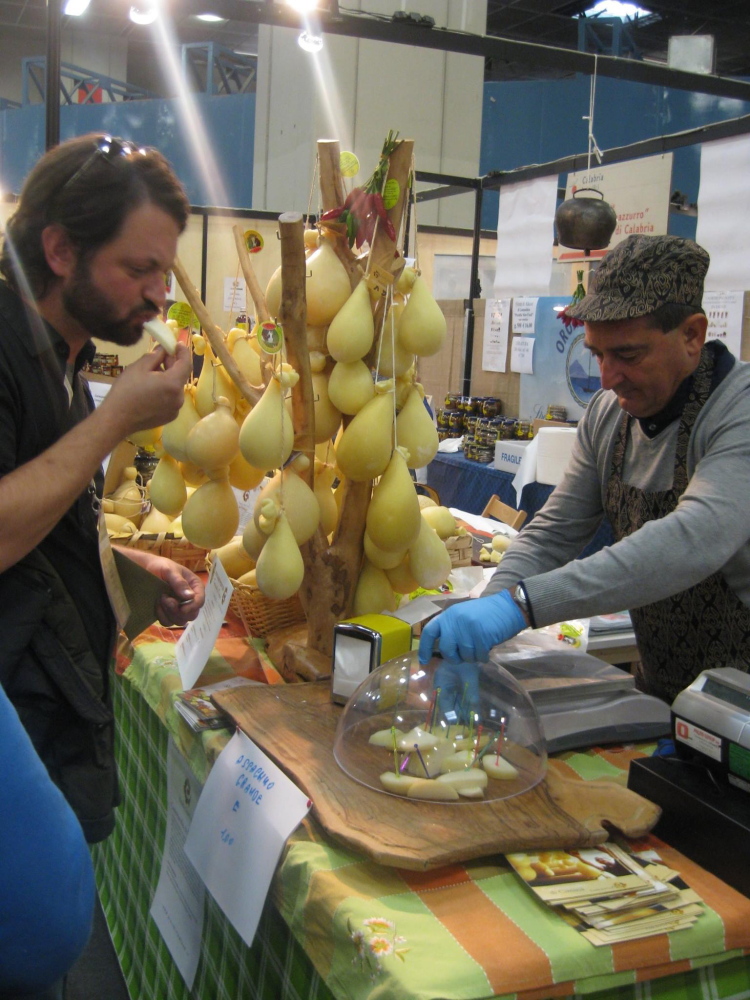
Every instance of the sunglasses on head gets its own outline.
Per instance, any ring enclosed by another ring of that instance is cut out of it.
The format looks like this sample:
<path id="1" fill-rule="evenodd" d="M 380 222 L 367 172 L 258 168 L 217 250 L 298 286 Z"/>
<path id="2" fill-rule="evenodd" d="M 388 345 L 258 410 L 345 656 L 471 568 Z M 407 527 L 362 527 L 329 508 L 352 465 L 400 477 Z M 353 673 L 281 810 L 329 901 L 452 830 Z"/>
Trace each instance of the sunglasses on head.
<path id="1" fill-rule="evenodd" d="M 130 142 L 107 135 L 103 135 L 97 141 L 91 154 L 63 185 L 60 191 L 63 191 L 74 184 L 100 160 L 111 165 L 121 156 L 128 157 L 137 153 L 145 154 L 146 150 L 137 146 Z"/>

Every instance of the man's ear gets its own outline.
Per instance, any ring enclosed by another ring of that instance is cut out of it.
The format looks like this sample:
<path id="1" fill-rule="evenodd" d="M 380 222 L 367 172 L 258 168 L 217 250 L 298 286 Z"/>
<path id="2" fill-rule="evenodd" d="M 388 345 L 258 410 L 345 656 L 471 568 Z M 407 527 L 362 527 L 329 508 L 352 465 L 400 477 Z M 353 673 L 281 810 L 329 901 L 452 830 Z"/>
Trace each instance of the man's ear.
<path id="1" fill-rule="evenodd" d="M 73 273 L 76 267 L 78 254 L 65 229 L 57 223 L 53 223 L 44 228 L 41 235 L 42 246 L 48 266 L 57 277 L 67 277 Z"/>
<path id="2" fill-rule="evenodd" d="M 682 333 L 685 345 L 688 352 L 691 356 L 698 356 L 705 342 L 707 332 L 708 322 L 707 316 L 702 313 L 695 313 L 687 318 L 682 325 Z"/>

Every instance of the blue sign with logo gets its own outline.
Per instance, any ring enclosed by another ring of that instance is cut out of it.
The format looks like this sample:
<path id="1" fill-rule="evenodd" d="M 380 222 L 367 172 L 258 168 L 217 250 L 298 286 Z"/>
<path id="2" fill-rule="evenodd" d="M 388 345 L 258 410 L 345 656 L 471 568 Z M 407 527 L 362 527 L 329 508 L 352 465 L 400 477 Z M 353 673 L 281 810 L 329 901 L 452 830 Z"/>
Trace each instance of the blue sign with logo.
<path id="1" fill-rule="evenodd" d="M 567 412 L 567 419 L 575 421 L 581 418 L 592 396 L 601 386 L 598 364 L 585 347 L 583 327 L 564 323 L 558 317 L 570 300 L 556 296 L 545 296 L 538 299 L 534 332 L 533 375 L 521 374 L 519 413 L 520 419 L 529 420 L 545 417 L 549 405 L 564 406 Z"/>

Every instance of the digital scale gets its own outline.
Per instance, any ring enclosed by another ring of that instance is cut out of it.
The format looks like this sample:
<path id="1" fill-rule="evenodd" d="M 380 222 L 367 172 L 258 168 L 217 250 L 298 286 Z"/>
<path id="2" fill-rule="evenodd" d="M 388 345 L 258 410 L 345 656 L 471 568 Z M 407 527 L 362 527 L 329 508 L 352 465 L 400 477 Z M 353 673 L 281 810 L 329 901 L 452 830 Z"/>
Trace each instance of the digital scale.
<path id="1" fill-rule="evenodd" d="M 661 807 L 663 814 L 653 830 L 655 834 L 737 890 L 750 897 L 750 782 L 750 676 L 733 667 L 706 669 L 674 699 L 671 710 L 675 755 L 634 759 L 629 768 L 628 787 Z"/>
<path id="2" fill-rule="evenodd" d="M 542 658 L 534 657 L 532 667 L 527 660 L 496 655 L 492 657 L 519 681 L 530 696 L 539 716 L 548 751 L 552 752 L 589 747 L 595 745 L 652 740 L 670 734 L 670 708 L 665 702 L 636 690 L 634 677 L 627 672 L 587 654 L 549 653 Z"/>
<path id="3" fill-rule="evenodd" d="M 750 791 L 750 675 L 732 667 L 706 669 L 684 690 L 678 694 L 672 705 L 673 735 L 677 752 L 682 757 L 702 759 L 713 771 L 719 772 L 735 787 Z"/>

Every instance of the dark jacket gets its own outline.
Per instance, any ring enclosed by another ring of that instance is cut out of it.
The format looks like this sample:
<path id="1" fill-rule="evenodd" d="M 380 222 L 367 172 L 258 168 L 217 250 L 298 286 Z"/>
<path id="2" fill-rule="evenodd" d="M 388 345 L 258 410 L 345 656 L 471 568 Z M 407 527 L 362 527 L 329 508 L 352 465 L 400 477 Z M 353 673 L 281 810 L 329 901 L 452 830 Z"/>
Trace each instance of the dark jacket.
<path id="1" fill-rule="evenodd" d="M 37 548 L 0 576 L 0 681 L 13 703 L 41 759 L 77 815 L 90 843 L 104 839 L 114 829 L 114 808 L 119 800 L 113 750 L 114 722 L 105 671 L 92 652 L 80 614 L 57 572 Z"/>

